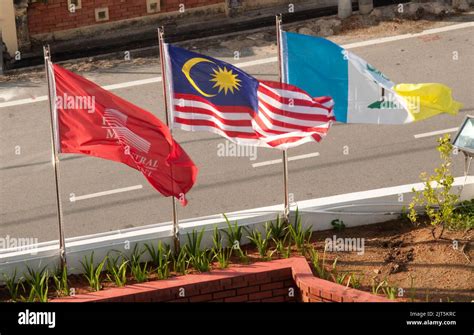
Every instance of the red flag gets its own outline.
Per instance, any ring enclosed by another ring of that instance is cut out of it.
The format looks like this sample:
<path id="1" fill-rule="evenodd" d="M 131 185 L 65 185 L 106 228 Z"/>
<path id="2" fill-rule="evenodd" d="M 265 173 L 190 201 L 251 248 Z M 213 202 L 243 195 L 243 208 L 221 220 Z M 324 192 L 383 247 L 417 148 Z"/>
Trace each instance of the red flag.
<path id="1" fill-rule="evenodd" d="M 197 174 L 197 168 L 191 159 L 172 137 L 169 128 L 152 114 L 109 92 L 80 76 L 54 64 L 50 64 L 50 71 L 53 75 L 53 94 L 55 94 L 55 108 L 58 138 L 56 139 L 58 151 L 62 153 L 80 153 L 123 163 L 141 172 L 153 187 L 166 196 L 174 196 L 186 205 L 185 195 L 192 187 L 195 182 Z"/>

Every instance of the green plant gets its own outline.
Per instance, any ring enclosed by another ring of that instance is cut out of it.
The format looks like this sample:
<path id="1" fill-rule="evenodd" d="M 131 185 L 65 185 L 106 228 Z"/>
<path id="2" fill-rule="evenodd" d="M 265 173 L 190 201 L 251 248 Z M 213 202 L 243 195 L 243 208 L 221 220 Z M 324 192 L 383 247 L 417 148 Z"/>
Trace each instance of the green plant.
<path id="1" fill-rule="evenodd" d="M 288 238 L 288 234 L 285 234 L 284 238 L 279 240 L 275 239 L 272 238 L 274 243 L 275 243 L 275 251 L 279 253 L 281 257 L 285 258 L 289 258 L 291 255 L 291 244 L 288 244 L 286 247 L 285 245 Z"/>
<path id="2" fill-rule="evenodd" d="M 141 260 L 142 255 L 147 251 L 145 250 L 140 250 L 137 243 L 134 248 L 129 258 L 128 257 L 130 270 L 135 280 L 139 283 L 148 281 L 148 277 L 150 272 L 148 268 L 148 262 L 142 263 Z"/>
<path id="3" fill-rule="evenodd" d="M 101 282 L 100 277 L 106 261 L 107 256 L 95 267 L 94 260 L 94 252 L 92 252 L 89 259 L 84 255 L 84 261 L 80 262 L 83 268 L 84 272 L 84 276 L 88 282 L 90 287 L 94 291 L 99 291 L 101 288 Z"/>
<path id="4" fill-rule="evenodd" d="M 228 267 L 229 265 L 230 258 L 232 254 L 232 249 L 230 248 L 223 248 L 222 237 L 217 227 L 214 227 L 213 236 L 213 246 L 212 251 L 213 255 L 213 259 L 216 259 L 219 265 L 219 268 L 223 269 Z"/>
<path id="5" fill-rule="evenodd" d="M 213 248 L 218 249 L 222 249 L 223 247 L 223 240 L 220 231 L 217 226 L 215 226 L 213 232 L 212 238 L 213 242 Z"/>
<path id="6" fill-rule="evenodd" d="M 191 234 L 187 234 L 187 238 L 188 242 L 185 246 L 186 251 L 189 262 L 197 271 L 201 272 L 205 272 L 209 271 L 211 262 L 211 257 L 210 253 L 206 250 L 201 250 L 201 244 L 204 232 L 204 228 L 199 234 L 196 230 L 193 230 Z"/>
<path id="7" fill-rule="evenodd" d="M 298 208 L 297 207 L 295 215 L 295 220 L 294 224 L 289 224 L 288 226 L 289 232 L 291 239 L 295 244 L 298 251 L 305 254 L 306 248 L 306 244 L 310 241 L 312 234 L 311 226 L 305 229 L 304 230 Z"/>
<path id="8" fill-rule="evenodd" d="M 406 207 L 407 206 L 402 206 L 401 211 L 399 215 L 399 219 L 403 221 L 408 221 L 409 219 L 409 213 Z"/>
<path id="9" fill-rule="evenodd" d="M 383 293 L 387 296 L 387 298 L 391 300 L 395 300 L 397 297 L 397 291 L 398 291 L 396 287 L 390 286 L 386 281 L 386 285 L 383 287 L 382 288 Z"/>
<path id="10" fill-rule="evenodd" d="M 424 171 L 420 176 L 425 188 L 421 191 L 412 190 L 415 194 L 409 206 L 409 212 L 408 217 L 412 223 L 418 224 L 418 214 L 416 210 L 416 206 L 424 206 L 425 212 L 428 217 L 433 228 L 432 235 L 436 238 L 440 238 L 443 232 L 445 227 L 454 228 L 459 224 L 459 217 L 454 213 L 456 204 L 460 196 L 451 192 L 454 181 L 451 171 L 452 157 L 451 159 L 452 147 L 449 134 L 437 140 L 439 144 L 437 148 L 440 154 L 441 162 L 440 166 L 434 169 L 434 175 L 428 176 Z M 438 237 L 435 236 L 435 229 L 441 225 L 441 231 Z M 438 184 L 436 188 L 434 184 Z"/>
<path id="11" fill-rule="evenodd" d="M 332 224 L 333 229 L 340 231 L 342 230 L 346 227 L 343 221 L 338 219 L 335 219 L 331 221 L 331 226 Z"/>
<path id="12" fill-rule="evenodd" d="M 242 238 L 242 227 L 238 225 L 237 221 L 235 221 L 232 225 L 225 214 L 223 214 L 224 217 L 226 221 L 228 228 L 229 229 L 222 231 L 226 234 L 229 245 L 232 249 L 233 250 L 238 253 L 239 256 L 242 256 L 242 251 L 240 247 L 240 245 Z"/>
<path id="13" fill-rule="evenodd" d="M 188 243 L 183 247 L 185 248 L 189 258 L 199 255 L 199 254 L 201 250 L 201 244 L 204 233 L 204 229 L 202 229 L 199 233 L 195 230 L 193 230 L 191 234 L 187 233 L 187 239 Z"/>
<path id="14" fill-rule="evenodd" d="M 12 276 L 8 276 L 4 274 L 3 275 L 4 280 L 5 284 L 10 296 L 11 300 L 15 302 L 18 301 L 20 288 L 24 289 L 23 280 L 25 279 L 21 278 L 23 277 L 17 278 L 17 272 L 16 267 L 15 269 Z"/>
<path id="15" fill-rule="evenodd" d="M 52 277 L 54 282 L 55 288 L 58 295 L 59 296 L 68 296 L 69 294 L 69 290 L 68 275 L 67 268 L 68 267 L 64 266 L 62 268 L 58 268 L 55 272 Z"/>
<path id="16" fill-rule="evenodd" d="M 165 279 L 169 277 L 170 267 L 172 257 L 172 253 L 170 247 L 168 246 L 162 246 L 161 241 L 158 247 L 158 254 L 161 255 L 158 259 L 157 270 L 157 275 L 159 279 Z"/>
<path id="17" fill-rule="evenodd" d="M 185 248 L 181 248 L 178 254 L 179 255 L 172 255 L 173 261 L 173 269 L 175 272 L 183 275 L 186 274 L 188 268 L 189 262 L 187 255 L 187 252 Z"/>
<path id="18" fill-rule="evenodd" d="M 396 287 L 390 286 L 387 280 L 386 279 L 382 281 L 378 281 L 377 277 L 373 277 L 372 280 L 372 293 L 375 295 L 382 294 L 386 295 L 388 299 L 394 300 L 397 298 L 397 294 L 398 290 Z"/>
<path id="19" fill-rule="evenodd" d="M 145 247 L 149 254 L 152 260 L 153 265 L 156 267 L 157 275 L 159 279 L 165 279 L 169 277 L 169 267 L 171 263 L 172 255 L 171 249 L 168 245 L 164 245 L 160 240 L 156 248 L 151 245 L 145 244 Z"/>
<path id="20" fill-rule="evenodd" d="M 29 294 L 27 301 L 32 302 L 48 302 L 49 278 L 49 274 L 46 266 L 41 269 L 36 271 L 27 266 L 27 273 L 25 281 L 29 288 L 30 289 Z"/>
<path id="21" fill-rule="evenodd" d="M 372 280 L 372 294 L 377 295 L 378 295 L 383 287 L 387 285 L 387 283 L 384 279 L 384 281 L 380 281 L 376 278 L 378 277 L 373 277 Z"/>
<path id="22" fill-rule="evenodd" d="M 162 241 L 159 241 L 156 248 L 152 245 L 147 243 L 144 244 L 146 252 L 148 252 L 149 255 L 151 259 L 154 266 L 157 266 L 163 256 L 163 249 L 164 249 L 168 248 L 168 246 L 165 246 L 165 248 L 163 248 Z"/>
<path id="23" fill-rule="evenodd" d="M 474 199 L 470 199 L 472 200 L 467 200 L 462 202 L 457 206 L 455 210 L 455 214 L 457 219 L 455 229 L 470 229 L 474 228 Z"/>
<path id="24" fill-rule="evenodd" d="M 129 261 L 124 259 L 123 257 L 118 256 L 114 258 L 108 257 L 107 260 L 107 279 L 112 282 L 117 286 L 122 287 L 126 284 L 127 280 L 127 269 Z"/>
<path id="25" fill-rule="evenodd" d="M 325 265 L 326 247 L 324 250 L 323 256 L 321 261 L 318 251 L 312 246 L 309 249 L 309 253 L 312 264 L 317 276 L 322 279 L 328 280 L 330 277 L 330 272 L 327 271 Z"/>
<path id="26" fill-rule="evenodd" d="M 136 282 L 140 283 L 148 281 L 148 277 L 150 273 L 149 269 L 148 268 L 148 262 L 144 262 L 146 263 L 130 263 L 130 270 Z"/>
<path id="27" fill-rule="evenodd" d="M 350 286 L 355 289 L 359 289 L 361 286 L 361 280 L 360 276 L 354 275 L 356 274 L 351 274 L 349 279 L 347 287 L 348 286 Z"/>
<path id="28" fill-rule="evenodd" d="M 349 286 L 351 279 L 351 275 L 348 273 L 340 273 L 336 271 L 334 271 L 331 275 L 333 281 L 338 284 L 343 285 Z"/>
<path id="29" fill-rule="evenodd" d="M 278 215 L 274 223 L 272 222 L 271 221 L 269 225 L 266 225 L 266 230 L 268 227 L 269 233 L 269 235 L 273 241 L 277 242 L 283 240 L 287 236 L 288 226 L 285 220 L 282 220 L 279 215 Z"/>
<path id="30" fill-rule="evenodd" d="M 232 254 L 232 249 L 230 248 L 223 248 L 219 249 L 213 248 L 212 251 L 213 255 L 213 259 L 217 260 L 220 269 L 224 269 L 228 267 L 230 262 L 230 258 Z"/>
<path id="31" fill-rule="evenodd" d="M 246 230 L 248 234 L 247 238 L 250 240 L 250 241 L 257 249 L 261 258 L 266 259 L 268 258 L 268 252 L 271 230 L 267 229 L 268 225 L 267 223 L 265 226 L 265 236 L 262 236 L 262 233 L 256 229 L 251 231 L 247 229 Z"/>
<path id="32" fill-rule="evenodd" d="M 211 260 L 211 256 L 209 252 L 206 250 L 201 250 L 195 254 L 191 256 L 189 260 L 191 265 L 198 271 L 201 272 L 208 272 L 210 269 Z"/>
<path id="33" fill-rule="evenodd" d="M 415 295 L 416 291 L 414 286 L 414 282 L 415 278 L 414 277 L 410 275 L 410 285 L 409 294 L 410 300 L 411 302 L 415 302 Z"/>

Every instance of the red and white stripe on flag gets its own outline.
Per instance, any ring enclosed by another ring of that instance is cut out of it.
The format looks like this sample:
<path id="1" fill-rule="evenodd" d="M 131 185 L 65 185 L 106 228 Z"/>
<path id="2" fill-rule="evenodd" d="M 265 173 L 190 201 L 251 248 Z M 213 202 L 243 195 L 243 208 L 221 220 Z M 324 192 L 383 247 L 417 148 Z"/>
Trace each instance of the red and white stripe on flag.
<path id="1" fill-rule="evenodd" d="M 207 131 L 221 135 L 238 144 L 284 149 L 297 146 L 304 143 L 312 141 L 319 142 L 327 133 L 334 119 L 333 110 L 334 101 L 329 97 L 323 97 L 313 98 L 304 91 L 292 85 L 269 81 L 259 81 L 258 92 L 258 112 L 248 108 L 241 108 L 237 110 L 233 107 L 219 106 L 210 103 L 207 99 L 191 94 L 174 94 L 173 107 L 174 125 L 178 128 L 189 131 Z"/>

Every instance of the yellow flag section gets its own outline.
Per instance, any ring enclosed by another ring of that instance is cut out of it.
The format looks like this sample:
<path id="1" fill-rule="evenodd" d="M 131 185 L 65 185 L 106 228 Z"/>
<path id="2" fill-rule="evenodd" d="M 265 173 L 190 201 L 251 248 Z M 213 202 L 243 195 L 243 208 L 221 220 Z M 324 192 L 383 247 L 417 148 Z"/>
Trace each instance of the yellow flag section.
<path id="1" fill-rule="evenodd" d="M 451 90 L 448 86 L 438 83 L 423 83 L 419 84 L 397 84 L 391 89 L 406 102 L 406 106 L 414 121 L 422 120 L 443 113 L 448 113 L 454 115 L 463 107 L 462 103 L 458 102 L 453 99 Z"/>
<path id="2" fill-rule="evenodd" d="M 281 38 L 282 73 L 284 82 L 294 85 L 306 91 L 312 96 L 331 96 L 335 103 L 333 111 L 338 122 L 347 123 L 372 124 L 404 124 L 425 119 L 442 113 L 456 114 L 463 105 L 453 100 L 450 88 L 442 84 L 434 83 L 410 84 L 396 84 L 380 71 L 360 57 L 327 39 L 282 31 Z"/>

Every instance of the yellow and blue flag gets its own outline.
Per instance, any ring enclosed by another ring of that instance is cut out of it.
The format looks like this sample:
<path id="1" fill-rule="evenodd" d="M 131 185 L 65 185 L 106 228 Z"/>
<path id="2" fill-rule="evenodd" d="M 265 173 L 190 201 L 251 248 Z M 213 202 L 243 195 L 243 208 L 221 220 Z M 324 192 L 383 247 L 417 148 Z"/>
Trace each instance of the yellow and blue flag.
<path id="1" fill-rule="evenodd" d="M 392 124 L 403 124 L 428 118 L 443 113 L 456 114 L 463 105 L 453 99 L 450 88 L 440 83 L 404 84 L 396 85 L 381 72 L 361 58 L 327 39 L 282 31 L 281 38 L 283 78 L 285 82 L 295 85 L 306 91 L 313 96 L 328 95 L 334 98 L 335 105 L 334 112 L 337 121 L 345 123 Z"/>

